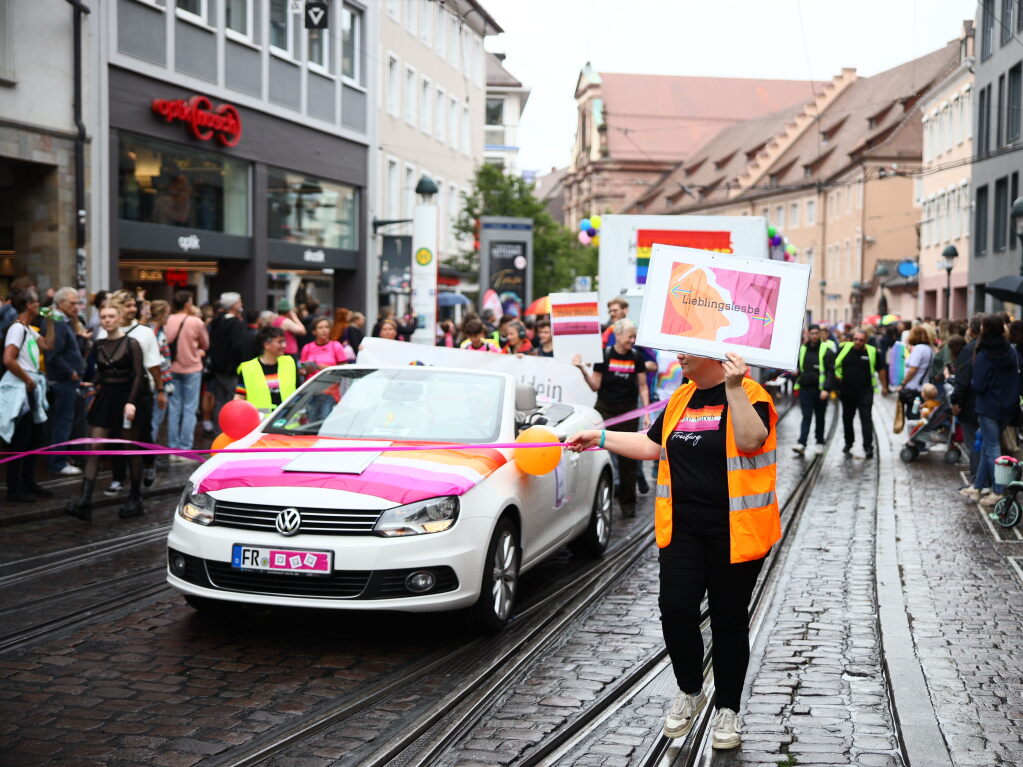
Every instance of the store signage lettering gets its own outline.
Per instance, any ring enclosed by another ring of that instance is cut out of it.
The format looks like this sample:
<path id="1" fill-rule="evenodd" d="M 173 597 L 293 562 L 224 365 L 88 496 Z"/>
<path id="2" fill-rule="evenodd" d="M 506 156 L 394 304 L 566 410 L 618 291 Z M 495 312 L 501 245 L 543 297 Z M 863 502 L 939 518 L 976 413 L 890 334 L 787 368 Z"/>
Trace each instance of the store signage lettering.
<path id="1" fill-rule="evenodd" d="M 168 122 L 181 121 L 185 123 L 194 137 L 200 140 L 209 141 L 215 137 L 224 146 L 232 147 L 237 145 L 242 135 L 241 119 L 236 108 L 229 104 L 221 104 L 214 109 L 209 98 L 197 95 L 188 100 L 179 99 L 175 100 L 157 99 L 152 100 L 152 111 Z"/>
<path id="2" fill-rule="evenodd" d="M 166 283 L 169 285 L 179 287 L 184 287 L 188 281 L 188 271 L 181 269 L 168 269 L 166 272 Z"/>
<path id="3" fill-rule="evenodd" d="M 326 253 L 322 250 L 316 250 L 306 249 L 303 254 L 303 260 L 312 263 L 324 263 L 326 259 Z"/>
<path id="4" fill-rule="evenodd" d="M 198 250 L 201 246 L 200 240 L 198 236 L 194 234 L 188 235 L 180 236 L 177 241 L 178 246 L 182 251 L 187 252 L 193 250 Z"/>
<path id="5" fill-rule="evenodd" d="M 157 270 L 139 269 L 137 279 L 140 281 L 162 282 L 164 278 L 164 272 Z"/>

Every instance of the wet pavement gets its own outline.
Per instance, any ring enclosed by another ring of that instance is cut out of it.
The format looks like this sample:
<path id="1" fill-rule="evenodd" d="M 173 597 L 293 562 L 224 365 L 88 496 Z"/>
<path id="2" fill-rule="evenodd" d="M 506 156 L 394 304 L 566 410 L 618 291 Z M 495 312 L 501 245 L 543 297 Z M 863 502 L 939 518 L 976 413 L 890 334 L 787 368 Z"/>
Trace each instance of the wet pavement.
<path id="1" fill-rule="evenodd" d="M 1023 654 L 1023 541 L 1018 531 L 998 528 L 975 506 L 958 497 L 961 467 L 947 466 L 940 451 L 904 465 L 897 456 L 906 435 L 890 434 L 892 399 L 876 399 L 878 449 L 875 461 L 842 455 L 840 435 L 824 457 L 823 472 L 784 548 L 784 556 L 753 647 L 741 750 L 715 754 L 714 765 L 1023 765 Z M 5 545 L 0 553 L 0 634 L 9 635 L 50 617 L 106 604 L 115 609 L 0 652 L 0 764 L 163 765 L 222 764 L 384 679 L 400 679 L 428 654 L 468 644 L 474 635 L 451 616 L 242 609 L 214 617 L 194 613 L 174 592 L 160 587 L 165 549 L 161 536 L 173 513 L 175 494 L 148 498 L 146 518 L 118 521 L 115 508 L 99 509 L 91 526 L 47 509 L 35 519 L 0 510 Z M 436 762 L 446 767 L 518 763 L 607 694 L 625 673 L 656 656 L 660 648 L 655 551 L 649 550 L 493 701 L 487 713 Z M 555 763 L 617 767 L 636 764 L 659 732 L 665 707 L 675 692 L 669 669 L 620 704 Z M 324 730 L 265 763 L 281 765 L 354 765 L 400 728 L 404 719 L 447 693 L 425 681 L 341 727 Z M 804 463 L 790 452 L 799 418 L 795 413 L 780 426 L 779 493 L 783 497 L 802 475 Z M 579 563 L 564 550 L 522 581 L 523 599 Z M 616 540 L 651 523 L 652 499 L 646 495 L 634 522 L 616 521 Z M 148 582 L 156 591 L 120 605 L 117 597 Z M 168 493 L 190 471 L 184 467 L 161 478 Z"/>

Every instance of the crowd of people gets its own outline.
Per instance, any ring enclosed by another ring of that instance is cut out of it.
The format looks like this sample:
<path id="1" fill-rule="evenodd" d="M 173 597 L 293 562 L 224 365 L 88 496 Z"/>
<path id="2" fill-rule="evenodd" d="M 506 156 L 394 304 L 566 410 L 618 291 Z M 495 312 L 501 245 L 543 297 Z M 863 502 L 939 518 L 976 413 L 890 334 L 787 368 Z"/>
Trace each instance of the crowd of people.
<path id="1" fill-rule="evenodd" d="M 995 460 L 1002 455 L 1019 456 L 1020 444 L 1016 429 L 1023 426 L 1020 398 L 1023 390 L 1023 323 L 1003 312 L 996 314 L 977 313 L 967 321 L 899 321 L 881 327 L 848 325 L 836 331 L 812 325 L 804 333 L 797 372 L 792 376 L 803 416 L 799 441 L 792 450 L 803 455 L 813 424 L 817 451 L 823 451 L 827 402 L 834 396 L 841 402 L 845 453 L 852 453 L 857 415 L 865 459 L 874 458 L 874 445 L 871 413 L 875 393 L 896 396 L 893 432 L 902 434 L 908 425 L 915 429 L 940 413 L 944 405 L 955 418 L 947 421 L 950 432 L 949 447 L 968 456 L 970 483 L 959 490 L 963 496 L 991 508 L 1003 497 L 1003 488 L 995 479 Z M 913 441 L 913 452 L 928 452 L 927 440 Z"/>

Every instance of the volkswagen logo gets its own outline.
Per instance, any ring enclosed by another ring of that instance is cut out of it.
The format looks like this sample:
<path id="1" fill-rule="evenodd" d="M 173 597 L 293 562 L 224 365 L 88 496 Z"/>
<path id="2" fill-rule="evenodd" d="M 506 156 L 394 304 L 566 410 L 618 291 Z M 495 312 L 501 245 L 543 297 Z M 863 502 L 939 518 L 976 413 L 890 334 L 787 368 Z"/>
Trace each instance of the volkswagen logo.
<path id="1" fill-rule="evenodd" d="M 276 528 L 279 533 L 285 536 L 291 536 L 299 532 L 302 520 L 300 512 L 295 508 L 286 508 L 279 513 L 276 518 L 275 523 Z"/>

